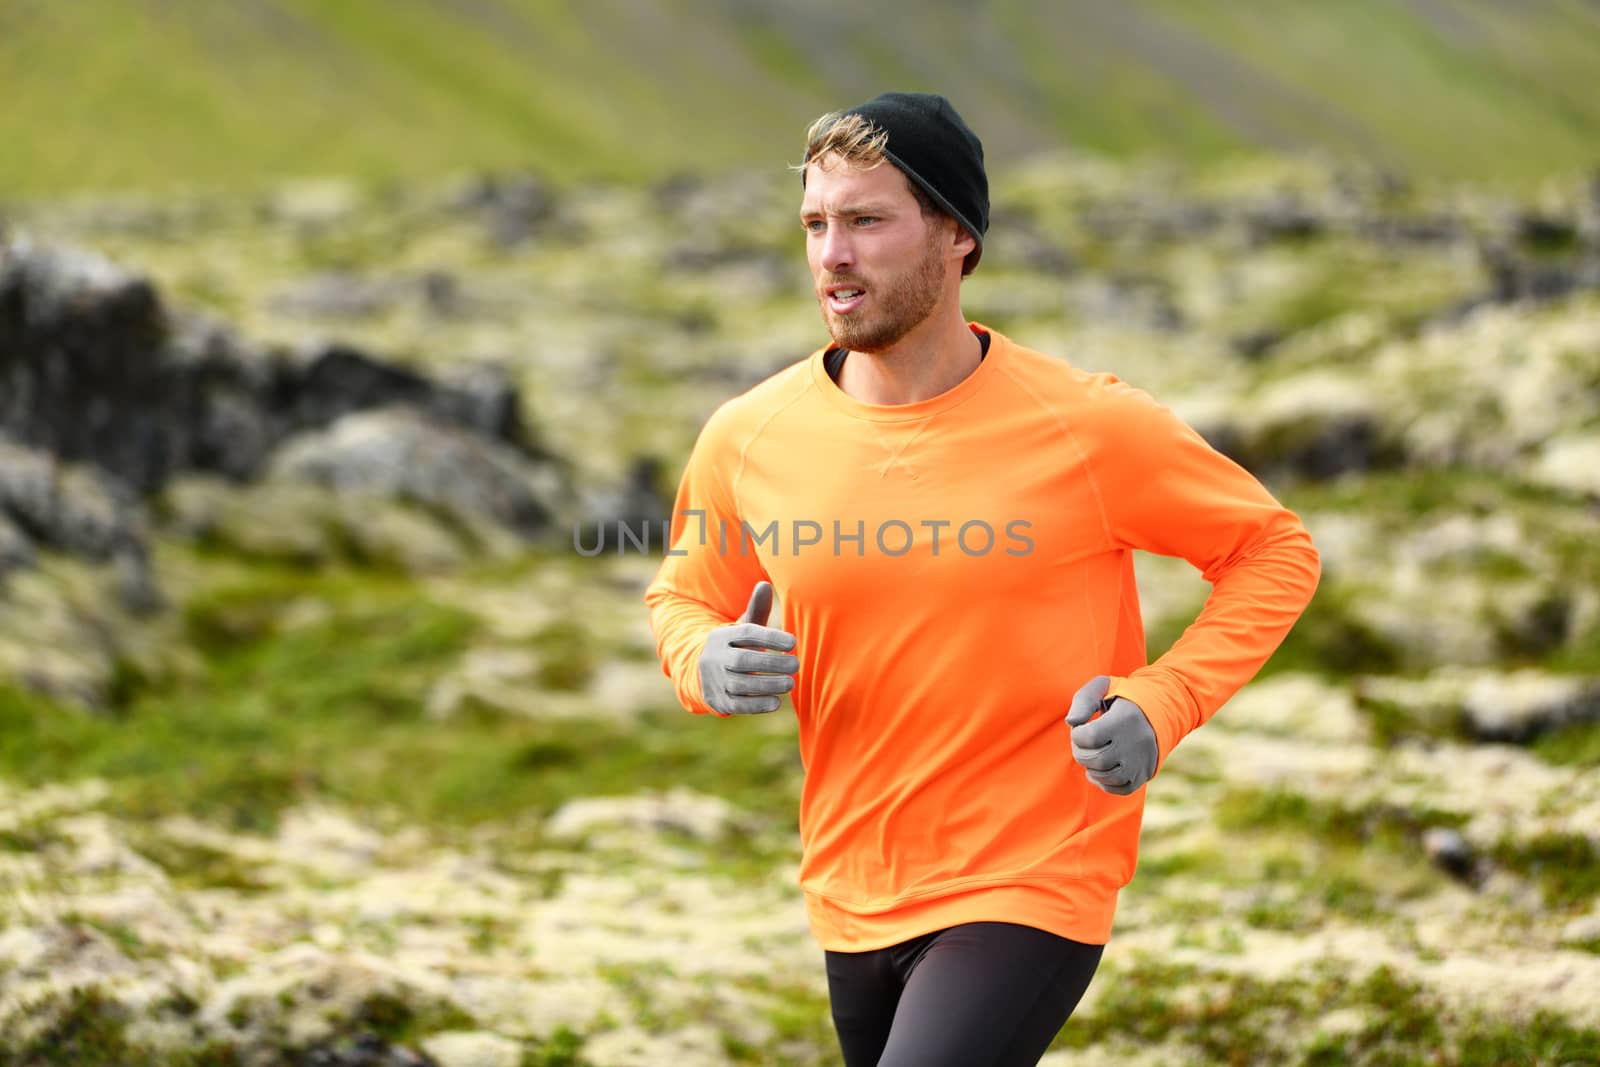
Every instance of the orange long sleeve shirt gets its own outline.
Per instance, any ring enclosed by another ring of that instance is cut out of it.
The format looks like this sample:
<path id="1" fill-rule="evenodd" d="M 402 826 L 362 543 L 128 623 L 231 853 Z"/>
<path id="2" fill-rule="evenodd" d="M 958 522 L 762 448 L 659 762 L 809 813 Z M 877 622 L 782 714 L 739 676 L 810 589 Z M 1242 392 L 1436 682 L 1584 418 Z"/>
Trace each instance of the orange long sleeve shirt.
<path id="1" fill-rule="evenodd" d="M 800 809 L 801 881 L 813 933 L 824 949 L 865 952 L 964 921 L 1013 921 L 1087 943 L 1108 942 L 1118 892 L 1133 877 L 1145 790 L 1123 797 L 1100 791 L 1072 758 L 1065 716 L 1075 691 L 1096 674 L 1112 676 L 1111 693 L 1134 701 L 1155 727 L 1161 768 L 1176 745 L 1254 675 L 1302 613 L 1319 579 L 1319 558 L 1303 525 L 1251 476 L 1145 393 L 1105 373 L 1089 374 L 973 323 L 991 337 L 988 354 L 965 380 L 936 397 L 904 405 L 874 405 L 849 396 L 827 375 L 822 349 L 722 404 L 702 427 L 677 493 L 668 551 L 645 596 L 661 662 L 685 708 L 707 714 L 696 667 L 706 636 L 740 616 L 757 581 L 772 581 L 801 664 L 792 693 L 805 776 Z M 1168 652 L 1148 665 L 1131 553 L 1136 549 L 1188 559 L 1213 586 L 1200 616 Z"/>

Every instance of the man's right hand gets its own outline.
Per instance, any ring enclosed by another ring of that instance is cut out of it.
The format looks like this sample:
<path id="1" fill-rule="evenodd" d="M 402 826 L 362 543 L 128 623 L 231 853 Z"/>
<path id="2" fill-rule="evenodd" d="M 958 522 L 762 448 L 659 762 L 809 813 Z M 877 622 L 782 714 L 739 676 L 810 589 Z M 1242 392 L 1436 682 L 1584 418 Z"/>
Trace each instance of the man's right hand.
<path id="1" fill-rule="evenodd" d="M 800 661 L 791 653 L 798 643 L 794 634 L 765 625 L 772 607 L 773 587 L 768 581 L 757 582 L 745 613 L 735 623 L 710 632 L 698 662 L 702 694 L 707 706 L 724 715 L 771 713 L 781 707 L 781 695 L 793 689 Z"/>

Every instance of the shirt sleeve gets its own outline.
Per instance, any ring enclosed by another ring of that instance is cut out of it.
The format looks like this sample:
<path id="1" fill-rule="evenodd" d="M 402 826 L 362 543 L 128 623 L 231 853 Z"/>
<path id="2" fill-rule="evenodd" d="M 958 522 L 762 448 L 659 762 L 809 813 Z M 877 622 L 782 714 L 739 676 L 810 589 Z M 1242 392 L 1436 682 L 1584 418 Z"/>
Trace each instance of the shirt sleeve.
<path id="1" fill-rule="evenodd" d="M 1111 680 L 1108 696 L 1122 696 L 1139 706 L 1154 727 L 1159 749 L 1158 772 L 1181 739 L 1206 721 L 1260 670 L 1306 608 L 1320 580 L 1320 558 L 1301 519 L 1278 502 L 1252 474 L 1210 446 L 1196 431 L 1144 392 L 1107 376 L 1104 400 L 1095 419 L 1101 461 L 1095 476 L 1112 545 L 1183 558 L 1199 570 L 1213 588 L 1202 611 L 1177 642 L 1153 663 Z"/>
<path id="2" fill-rule="evenodd" d="M 698 660 L 710 631 L 734 622 L 747 606 L 754 585 L 767 577 L 756 552 L 741 553 L 740 517 L 732 484 L 741 458 L 735 445 L 730 408 L 726 404 L 710 417 L 697 439 L 678 487 L 669 532 L 670 546 L 644 596 L 662 670 L 672 680 L 679 702 L 692 713 L 725 716 L 705 703 L 698 675 Z"/>

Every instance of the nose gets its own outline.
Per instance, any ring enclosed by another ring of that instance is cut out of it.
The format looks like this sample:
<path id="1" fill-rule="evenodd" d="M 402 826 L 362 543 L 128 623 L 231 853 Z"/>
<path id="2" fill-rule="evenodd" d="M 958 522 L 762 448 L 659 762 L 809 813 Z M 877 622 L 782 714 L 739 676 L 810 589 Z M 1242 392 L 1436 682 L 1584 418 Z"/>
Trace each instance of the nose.
<path id="1" fill-rule="evenodd" d="M 838 273 L 851 267 L 854 262 L 853 248 L 846 228 L 838 225 L 829 225 L 821 239 L 820 257 L 823 268 L 831 273 Z"/>

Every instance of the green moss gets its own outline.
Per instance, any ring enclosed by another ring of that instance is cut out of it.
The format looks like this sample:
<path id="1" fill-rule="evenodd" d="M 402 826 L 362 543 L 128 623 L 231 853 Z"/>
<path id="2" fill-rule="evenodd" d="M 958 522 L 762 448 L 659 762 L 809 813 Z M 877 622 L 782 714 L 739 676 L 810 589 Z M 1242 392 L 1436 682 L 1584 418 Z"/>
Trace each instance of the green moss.
<path id="1" fill-rule="evenodd" d="M 1430 827 L 1461 827 L 1469 818 L 1462 814 L 1425 808 L 1414 809 L 1376 803 L 1356 807 L 1316 800 L 1299 793 L 1282 789 L 1231 789 L 1224 792 L 1213 807 L 1214 819 L 1226 830 L 1258 830 L 1287 829 L 1307 832 L 1319 837 L 1351 844 L 1376 843 L 1402 846 Z"/>
<path id="2" fill-rule="evenodd" d="M 1425 738 L 1469 739 L 1472 735 L 1468 717 L 1462 707 L 1454 706 L 1434 711 L 1408 706 L 1398 702 L 1376 698 L 1362 692 L 1359 685 L 1356 690 L 1356 705 L 1364 714 L 1370 727 L 1373 743 L 1382 748 L 1389 748 L 1402 739 Z"/>
<path id="3" fill-rule="evenodd" d="M 533 635 L 531 643 L 538 657 L 537 679 L 540 685 L 553 690 L 580 691 L 588 686 L 596 671 L 597 659 L 594 639 L 585 626 L 577 620 L 567 619 L 548 623 Z"/>
<path id="4" fill-rule="evenodd" d="M 347 1025 L 358 1032 L 376 1036 L 389 1043 L 407 1043 L 434 1032 L 476 1029 L 477 1023 L 470 1015 L 454 1005 L 446 1002 L 433 1002 L 419 1007 L 388 993 L 376 993 L 363 1000 L 350 1015 Z"/>
<path id="5" fill-rule="evenodd" d="M 1541 1010 L 1528 1019 L 1513 1019 L 1455 1009 L 1387 966 L 1379 966 L 1355 984 L 1330 963 L 1320 963 L 1304 978 L 1268 982 L 1245 976 L 1214 973 L 1140 954 L 1134 961 L 1103 970 L 1093 979 L 1101 989 L 1092 1011 L 1075 1013 L 1051 1047 L 1064 1049 L 1117 1048 L 1174 1045 L 1191 1052 L 1180 1061 L 1210 1064 L 1293 1064 L 1302 1067 L 1338 1067 L 1352 1063 L 1458 1067 L 1487 1067 L 1510 1063 L 1588 1063 L 1600 1050 L 1600 1030 L 1579 1028 L 1554 1013 Z M 1336 1034 L 1319 1031 L 1314 1020 L 1339 1010 L 1353 1010 L 1361 1020 L 1352 1030 Z"/>
<path id="6" fill-rule="evenodd" d="M 20 823 L 10 828 L 0 830 L 0 851 L 27 853 L 34 853 L 64 843 L 66 839 L 50 825 L 42 820 L 34 820 Z"/>
<path id="7" fill-rule="evenodd" d="M 131 1041 L 126 1033 L 132 1016 L 122 1005 L 97 988 L 81 987 L 30 1006 L 29 1018 L 50 1020 L 29 1036 L 20 1040 L 16 1034 L 0 1035 L 0 1063 L 8 1067 L 53 1067 L 70 1063 L 74 1067 L 239 1067 L 243 1062 L 237 1049 L 222 1043 L 207 1043 L 190 1049 L 159 1052 Z"/>
<path id="8" fill-rule="evenodd" d="M 61 921 L 69 926 L 74 926 L 96 930 L 110 939 L 120 953 L 129 958 L 136 958 L 146 955 L 146 945 L 135 929 L 124 924 L 96 917 L 86 916 L 76 912 L 70 912 L 62 916 Z"/>
<path id="9" fill-rule="evenodd" d="M 587 1067 L 588 1062 L 582 1056 L 583 1037 L 565 1026 L 560 1026 L 552 1034 L 525 1051 L 519 1062 L 519 1067 Z"/>
<path id="10" fill-rule="evenodd" d="M 1228 858 L 1214 847 L 1167 852 L 1152 852 L 1141 855 L 1138 860 L 1137 875 L 1142 881 L 1160 879 L 1189 874 L 1221 871 L 1227 867 Z"/>
<path id="11" fill-rule="evenodd" d="M 158 833 L 145 833 L 135 837 L 135 846 L 141 854 L 161 867 L 175 884 L 187 888 L 226 889 L 248 893 L 255 893 L 269 888 L 270 884 L 262 880 L 251 865 L 234 854 L 198 843 L 179 841 Z"/>
<path id="12" fill-rule="evenodd" d="M 1600 722 L 1588 722 L 1567 725 L 1540 736 L 1533 744 L 1533 752 L 1551 764 L 1585 767 L 1600 767 Z"/>
<path id="13" fill-rule="evenodd" d="M 1354 674 L 1385 674 L 1397 672 L 1404 664 L 1403 654 L 1399 647 L 1358 618 L 1350 608 L 1356 592 L 1325 579 L 1304 613 L 1262 670 L 1263 675 L 1279 672 L 1310 672 L 1344 681 Z"/>
<path id="14" fill-rule="evenodd" d="M 1490 851 L 1492 858 L 1513 870 L 1538 882 L 1550 904 L 1557 907 L 1577 906 L 1600 898 L 1600 849 L 1585 835 L 1569 833 L 1543 833 L 1528 839 L 1503 838 Z"/>

